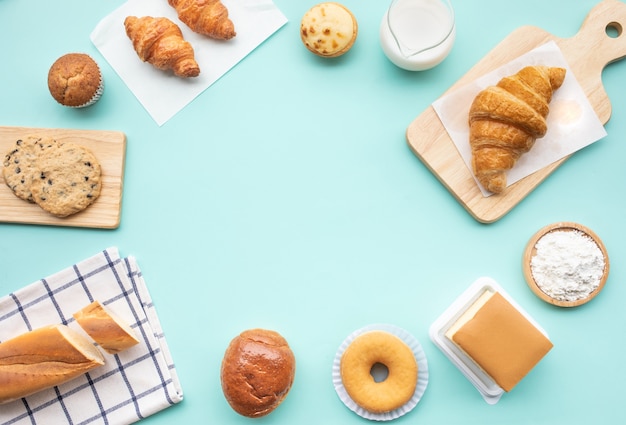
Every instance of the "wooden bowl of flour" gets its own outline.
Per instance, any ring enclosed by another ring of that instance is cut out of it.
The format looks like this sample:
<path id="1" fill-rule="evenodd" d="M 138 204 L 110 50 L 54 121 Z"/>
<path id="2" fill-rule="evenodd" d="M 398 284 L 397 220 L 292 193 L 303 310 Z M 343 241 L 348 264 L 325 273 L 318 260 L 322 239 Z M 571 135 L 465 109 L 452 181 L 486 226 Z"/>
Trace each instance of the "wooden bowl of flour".
<path id="1" fill-rule="evenodd" d="M 561 307 L 574 307 L 587 303 L 596 296 L 603 288 L 608 277 L 610 265 L 607 250 L 600 238 L 590 229 L 580 224 L 571 222 L 560 222 L 546 226 L 533 235 L 527 243 L 523 256 L 523 271 L 526 281 L 533 293 L 546 302 Z"/>

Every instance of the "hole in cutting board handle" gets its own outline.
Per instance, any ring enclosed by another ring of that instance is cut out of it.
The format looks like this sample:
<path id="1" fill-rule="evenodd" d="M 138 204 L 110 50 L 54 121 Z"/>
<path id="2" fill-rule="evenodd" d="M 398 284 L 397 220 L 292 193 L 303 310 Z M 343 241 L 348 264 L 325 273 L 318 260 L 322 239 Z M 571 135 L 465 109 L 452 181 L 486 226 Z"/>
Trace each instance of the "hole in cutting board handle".
<path id="1" fill-rule="evenodd" d="M 620 23 L 616 22 L 612 22 L 608 24 L 607 25 L 605 29 L 607 35 L 611 38 L 617 38 L 621 36 L 623 29 L 622 25 Z"/>

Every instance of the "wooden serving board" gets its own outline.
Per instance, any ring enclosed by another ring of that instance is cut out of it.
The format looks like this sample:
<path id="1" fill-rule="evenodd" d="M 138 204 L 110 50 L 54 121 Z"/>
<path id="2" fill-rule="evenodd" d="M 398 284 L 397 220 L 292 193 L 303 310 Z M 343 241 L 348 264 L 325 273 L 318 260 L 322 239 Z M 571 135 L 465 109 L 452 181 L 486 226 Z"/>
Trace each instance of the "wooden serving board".
<path id="1" fill-rule="evenodd" d="M 522 55 L 550 41 L 554 41 L 559 47 L 602 123 L 606 125 L 611 115 L 611 104 L 602 83 L 601 74 L 606 65 L 626 56 L 626 11 L 626 4 L 617 0 L 603 0 L 590 11 L 577 34 L 570 38 L 559 38 L 537 27 L 525 26 L 514 31 L 502 41 L 443 94 L 451 92 Z M 484 197 L 472 175 L 431 105 L 408 126 L 406 136 L 409 147 L 476 220 L 485 223 L 491 223 L 501 218 L 522 200 L 549 175 L 565 161 L 567 157 L 560 160 L 511 185 L 501 194 Z M 613 31 L 617 36 L 608 35 Z"/>
<path id="2" fill-rule="evenodd" d="M 0 127 L 0 169 L 5 155 L 14 145 L 16 141 L 29 135 L 39 135 L 52 137 L 60 142 L 70 142 L 84 146 L 91 150 L 101 164 L 102 170 L 102 186 L 101 193 L 97 200 L 85 210 L 67 217 L 59 218 L 48 213 L 35 204 L 23 200 L 14 195 L 5 183 L 1 172 L 0 175 L 0 222 L 4 222 L 77 227 L 86 227 L 110 229 L 118 228 L 120 222 L 123 178 L 125 157 L 126 137 L 123 132 L 88 130 L 29 128 L 24 127 Z"/>

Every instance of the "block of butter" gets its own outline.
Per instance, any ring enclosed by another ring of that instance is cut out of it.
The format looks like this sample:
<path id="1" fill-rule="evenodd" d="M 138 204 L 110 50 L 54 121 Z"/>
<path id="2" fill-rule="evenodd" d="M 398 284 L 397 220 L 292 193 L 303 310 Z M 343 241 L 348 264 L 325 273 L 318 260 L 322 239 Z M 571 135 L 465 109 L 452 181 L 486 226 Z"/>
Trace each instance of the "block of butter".
<path id="1" fill-rule="evenodd" d="M 525 312 L 512 299 L 494 280 L 485 277 L 476 281 L 431 325 L 430 332 L 431 339 L 474 385 L 488 403 L 495 404 L 505 392 L 511 391 L 540 361 L 551 349 L 553 345 L 545 331 Z"/>

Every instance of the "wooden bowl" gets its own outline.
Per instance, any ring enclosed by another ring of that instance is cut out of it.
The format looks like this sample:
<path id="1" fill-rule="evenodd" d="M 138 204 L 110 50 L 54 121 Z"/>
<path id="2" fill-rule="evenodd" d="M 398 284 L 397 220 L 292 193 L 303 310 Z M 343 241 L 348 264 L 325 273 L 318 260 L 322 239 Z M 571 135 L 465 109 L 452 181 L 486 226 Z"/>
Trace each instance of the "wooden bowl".
<path id="1" fill-rule="evenodd" d="M 593 299 L 603 288 L 609 275 L 609 259 L 607 251 L 600 238 L 592 231 L 583 225 L 571 222 L 559 222 L 544 227 L 532 236 L 526 246 L 523 256 L 523 272 L 527 283 L 530 288 L 541 300 L 560 307 L 575 307 L 586 303 Z M 573 301 L 558 300 L 543 292 L 536 282 L 532 274 L 531 265 L 531 260 L 536 254 L 536 244 L 541 238 L 550 232 L 555 231 L 574 231 L 576 230 L 582 232 L 592 239 L 600 249 L 604 257 L 604 271 L 597 288 L 586 297 Z"/>

